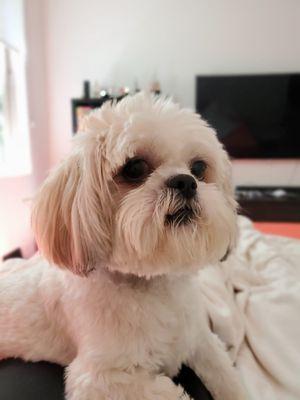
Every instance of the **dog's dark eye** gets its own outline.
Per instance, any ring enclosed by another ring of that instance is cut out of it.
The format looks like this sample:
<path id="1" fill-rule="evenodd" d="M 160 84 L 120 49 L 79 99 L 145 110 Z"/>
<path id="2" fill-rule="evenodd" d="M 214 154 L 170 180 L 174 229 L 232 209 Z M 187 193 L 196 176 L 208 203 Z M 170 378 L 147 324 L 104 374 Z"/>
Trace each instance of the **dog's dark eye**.
<path id="1" fill-rule="evenodd" d="M 125 165 L 122 170 L 122 175 L 124 179 L 130 182 L 140 182 L 144 180 L 148 175 L 150 171 L 150 170 L 149 166 L 145 160 L 136 158 L 128 161 Z"/>
<path id="2" fill-rule="evenodd" d="M 193 162 L 191 166 L 191 171 L 194 176 L 201 180 L 205 179 L 204 178 L 205 171 L 207 167 L 207 164 L 202 160 L 197 160 Z"/>

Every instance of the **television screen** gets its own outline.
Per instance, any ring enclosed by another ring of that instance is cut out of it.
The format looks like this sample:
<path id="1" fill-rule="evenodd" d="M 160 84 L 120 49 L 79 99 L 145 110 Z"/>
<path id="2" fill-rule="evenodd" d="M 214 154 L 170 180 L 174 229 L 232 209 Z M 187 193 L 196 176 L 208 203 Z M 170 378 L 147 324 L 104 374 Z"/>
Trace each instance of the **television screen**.
<path id="1" fill-rule="evenodd" d="M 196 76 L 196 111 L 214 127 L 220 140 L 233 158 L 300 158 L 300 74 L 273 74 L 271 75 L 205 76 Z"/>

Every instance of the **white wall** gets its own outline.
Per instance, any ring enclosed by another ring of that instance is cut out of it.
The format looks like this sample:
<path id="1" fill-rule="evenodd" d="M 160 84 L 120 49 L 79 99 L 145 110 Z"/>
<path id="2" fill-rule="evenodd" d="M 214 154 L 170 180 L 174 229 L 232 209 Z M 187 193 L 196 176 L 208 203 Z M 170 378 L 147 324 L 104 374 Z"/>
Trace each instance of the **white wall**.
<path id="1" fill-rule="evenodd" d="M 84 79 L 97 80 L 104 85 L 132 85 L 136 77 L 144 88 L 155 75 L 159 78 L 164 93 L 171 94 L 185 106 L 194 107 L 195 87 L 195 75 L 200 74 L 285 71 L 300 71 L 300 2 L 296 0 L 112 0 L 47 0 L 45 14 L 47 22 L 47 53 L 51 154 L 52 163 L 56 163 L 68 150 L 71 133 L 70 98 L 80 96 L 82 92 L 82 83 Z M 252 162 L 242 161 L 234 165 L 234 177 L 237 184 L 300 184 L 300 162 Z"/>

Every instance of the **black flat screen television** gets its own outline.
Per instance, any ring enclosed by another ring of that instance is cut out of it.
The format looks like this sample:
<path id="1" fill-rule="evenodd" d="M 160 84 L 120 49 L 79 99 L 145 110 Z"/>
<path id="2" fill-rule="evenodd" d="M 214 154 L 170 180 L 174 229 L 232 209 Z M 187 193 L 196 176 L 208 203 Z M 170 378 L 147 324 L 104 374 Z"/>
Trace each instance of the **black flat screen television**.
<path id="1" fill-rule="evenodd" d="M 300 158 L 300 73 L 287 74 L 242 75 L 210 76 L 196 76 L 196 111 L 214 127 L 220 140 L 233 158 Z"/>

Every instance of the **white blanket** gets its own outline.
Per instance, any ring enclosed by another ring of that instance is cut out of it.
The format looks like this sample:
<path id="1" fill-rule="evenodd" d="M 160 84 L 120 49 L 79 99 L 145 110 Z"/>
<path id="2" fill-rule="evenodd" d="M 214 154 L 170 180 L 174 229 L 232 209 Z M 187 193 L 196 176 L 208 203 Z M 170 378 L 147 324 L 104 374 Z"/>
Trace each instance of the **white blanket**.
<path id="1" fill-rule="evenodd" d="M 211 266 L 201 272 L 201 283 L 213 329 L 225 343 L 233 360 L 241 374 L 252 400 L 300 400 L 300 241 L 293 239 L 264 235 L 255 230 L 251 222 L 244 217 L 240 217 L 240 238 L 236 251 L 221 266 Z"/>

